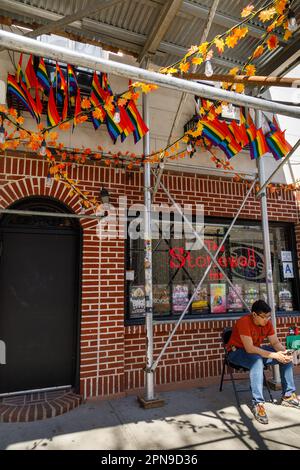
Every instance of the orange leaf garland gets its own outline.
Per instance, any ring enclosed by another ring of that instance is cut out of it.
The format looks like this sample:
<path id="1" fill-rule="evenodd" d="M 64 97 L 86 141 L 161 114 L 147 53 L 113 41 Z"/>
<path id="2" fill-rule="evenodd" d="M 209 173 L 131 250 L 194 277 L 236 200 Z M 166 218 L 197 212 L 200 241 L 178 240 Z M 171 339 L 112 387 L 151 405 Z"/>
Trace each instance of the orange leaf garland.
<path id="1" fill-rule="evenodd" d="M 228 36 L 227 37 L 225 41 L 225 42 L 229 49 L 230 48 L 234 48 L 238 42 L 239 38 L 234 34 L 232 34 Z"/>
<path id="2" fill-rule="evenodd" d="M 215 45 L 220 55 L 221 54 L 224 52 L 225 44 L 223 39 L 221 38 L 216 38 L 214 42 Z"/>
<path id="3" fill-rule="evenodd" d="M 180 69 L 182 73 L 186 73 L 189 69 L 190 67 L 190 63 L 188 62 L 184 62 L 179 65 L 179 69 Z"/>
<path id="4" fill-rule="evenodd" d="M 243 9 L 241 13 L 241 17 L 244 18 L 248 17 L 252 12 L 254 9 L 254 5 L 250 5 L 250 3 L 248 6 Z"/>
<path id="5" fill-rule="evenodd" d="M 269 50 L 273 50 L 277 48 L 279 44 L 279 41 L 276 35 L 271 35 L 268 40 L 267 42 L 268 48 Z"/>
<path id="6" fill-rule="evenodd" d="M 271 20 L 276 14 L 276 9 L 273 7 L 266 10 L 264 10 L 259 14 L 259 18 L 262 22 L 266 22 Z"/>
<path id="7" fill-rule="evenodd" d="M 81 102 L 81 108 L 84 109 L 90 109 L 91 107 L 91 102 L 88 98 L 84 98 Z"/>
<path id="8" fill-rule="evenodd" d="M 246 74 L 247 76 L 251 76 L 256 74 L 256 67 L 254 65 L 250 64 L 245 67 Z"/>
<path id="9" fill-rule="evenodd" d="M 253 54 L 253 57 L 254 59 L 259 57 L 263 54 L 264 50 L 264 48 L 261 44 L 260 46 L 258 46 L 255 50 Z"/>
<path id="10" fill-rule="evenodd" d="M 196 58 L 192 58 L 192 64 L 199 65 L 203 62 L 203 58 L 201 57 L 194 57 Z"/>
<path id="11" fill-rule="evenodd" d="M 291 31 L 287 29 L 285 32 L 283 39 L 286 41 L 288 41 L 291 36 L 292 36 L 292 32 Z"/>

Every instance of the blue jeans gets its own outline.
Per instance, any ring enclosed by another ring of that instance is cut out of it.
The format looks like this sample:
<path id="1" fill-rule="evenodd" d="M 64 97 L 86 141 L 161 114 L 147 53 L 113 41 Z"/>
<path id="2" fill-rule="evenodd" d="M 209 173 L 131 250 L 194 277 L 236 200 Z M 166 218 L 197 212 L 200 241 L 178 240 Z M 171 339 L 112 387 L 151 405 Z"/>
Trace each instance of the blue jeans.
<path id="1" fill-rule="evenodd" d="M 295 387 L 293 373 L 293 366 L 292 362 L 284 364 L 277 361 L 278 360 L 264 358 L 257 354 L 247 353 L 243 348 L 239 348 L 235 351 L 230 351 L 227 358 L 234 364 L 244 367 L 250 370 L 250 382 L 253 400 L 253 403 L 264 402 L 263 389 L 263 371 L 265 365 L 274 365 L 279 364 L 280 370 L 282 389 L 282 396 L 289 396 L 296 390 Z M 262 346 L 262 349 L 274 352 L 275 350 L 269 346 Z"/>

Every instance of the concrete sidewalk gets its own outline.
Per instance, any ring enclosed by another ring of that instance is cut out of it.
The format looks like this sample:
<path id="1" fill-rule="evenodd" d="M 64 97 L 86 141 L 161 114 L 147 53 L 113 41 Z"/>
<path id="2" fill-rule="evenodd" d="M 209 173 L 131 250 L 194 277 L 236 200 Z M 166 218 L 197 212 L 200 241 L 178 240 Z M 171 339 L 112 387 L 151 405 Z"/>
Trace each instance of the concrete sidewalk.
<path id="1" fill-rule="evenodd" d="M 241 410 L 237 409 L 231 384 L 226 381 L 224 391 L 220 393 L 217 385 L 161 393 L 160 396 L 165 399 L 165 406 L 161 408 L 146 410 L 139 407 L 135 395 L 111 400 L 90 400 L 78 408 L 59 417 L 28 423 L 0 423 L 0 449 L 13 449 L 78 450 L 82 449 L 109 450 L 141 449 L 148 450 L 166 449 L 170 450 L 183 449 L 195 450 L 244 449 L 300 449 L 300 410 L 270 404 L 266 405 L 269 418 L 269 425 L 260 425 L 253 417 L 247 403 L 250 403 L 250 396 L 247 392 L 239 395 L 243 404 Z M 300 376 L 295 376 L 300 392 Z M 248 382 L 242 381 L 241 385 L 243 389 Z M 275 396 L 279 398 L 279 392 L 274 392 Z"/>

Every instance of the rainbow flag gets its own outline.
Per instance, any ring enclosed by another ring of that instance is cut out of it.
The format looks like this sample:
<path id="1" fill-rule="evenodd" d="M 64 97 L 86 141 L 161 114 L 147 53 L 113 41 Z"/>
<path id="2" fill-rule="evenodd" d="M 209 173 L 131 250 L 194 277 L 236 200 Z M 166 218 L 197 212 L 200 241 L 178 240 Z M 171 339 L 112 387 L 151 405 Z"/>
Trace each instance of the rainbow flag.
<path id="1" fill-rule="evenodd" d="M 251 159 L 256 159 L 262 156 L 269 151 L 265 137 L 261 128 L 257 130 L 254 125 L 252 125 L 247 129 L 247 133 L 249 137 L 250 151 L 250 155 Z"/>
<path id="2" fill-rule="evenodd" d="M 92 88 L 91 89 L 100 103 L 104 103 L 107 97 L 111 95 L 110 94 L 107 90 L 106 92 L 101 85 L 100 80 L 102 81 L 101 75 L 100 77 L 97 73 L 98 72 L 94 72 L 92 84 Z"/>
<path id="3" fill-rule="evenodd" d="M 121 121 L 120 123 L 115 123 L 114 120 L 114 113 L 107 109 L 105 109 L 106 113 L 106 117 L 105 120 L 108 132 L 113 142 L 115 143 L 119 135 L 121 135 L 124 131 L 121 125 Z"/>
<path id="4" fill-rule="evenodd" d="M 69 105 L 69 98 L 67 93 L 66 92 L 64 99 L 64 104 L 62 114 L 62 121 L 66 120 L 68 115 Z"/>
<path id="5" fill-rule="evenodd" d="M 28 89 L 32 88 L 36 88 L 38 85 L 38 83 L 34 68 L 33 63 L 33 57 L 31 53 L 25 71 L 25 79 Z"/>
<path id="6" fill-rule="evenodd" d="M 236 142 L 242 146 L 240 147 L 245 147 L 248 143 L 248 137 L 247 135 L 245 126 L 243 124 L 239 125 L 235 122 L 237 121 L 232 121 L 228 126 L 228 127 L 232 134 Z"/>
<path id="7" fill-rule="evenodd" d="M 42 106 L 38 93 L 37 88 L 35 89 L 36 91 L 36 100 L 32 97 L 29 90 L 26 85 L 25 80 L 21 79 L 19 84 L 21 87 L 26 97 L 28 103 L 32 110 L 33 110 L 35 119 L 39 124 L 40 120 L 40 115 L 42 111 Z"/>
<path id="8" fill-rule="evenodd" d="M 135 128 L 130 119 L 127 112 L 122 105 L 121 107 L 120 105 L 119 109 L 121 120 L 120 124 L 123 130 L 123 131 L 121 135 L 121 141 L 123 142 L 129 134 L 135 131 Z"/>
<path id="9" fill-rule="evenodd" d="M 106 73 L 101 73 L 101 85 L 104 91 L 110 95 L 111 97 L 113 94 L 112 90 L 108 81 L 108 77 Z"/>
<path id="10" fill-rule="evenodd" d="M 223 151 L 226 155 L 228 159 L 230 159 L 237 154 L 242 150 L 242 147 L 240 145 L 240 144 L 233 140 L 231 142 L 227 142 L 225 139 L 219 146 Z"/>
<path id="11" fill-rule="evenodd" d="M 19 85 L 16 80 L 14 76 L 10 74 L 8 74 L 7 83 L 7 91 L 16 97 L 26 108 L 30 113 L 32 117 L 37 119 L 37 114 L 36 109 L 33 108 L 31 103 L 28 100 L 27 95 L 24 88 Z M 25 83 L 24 86 L 26 86 Z"/>
<path id="12" fill-rule="evenodd" d="M 74 71 L 73 66 L 68 64 L 67 66 L 68 78 L 69 91 L 70 95 L 74 95 L 75 96 L 77 94 L 78 84 L 75 72 Z"/>
<path id="13" fill-rule="evenodd" d="M 134 137 L 134 142 L 137 143 L 149 130 L 145 123 L 144 122 L 138 110 L 134 101 L 130 100 L 126 107 L 126 110 L 130 119 L 132 124 L 133 124 L 134 129 L 133 133 Z"/>
<path id="14" fill-rule="evenodd" d="M 96 72 L 94 72 L 91 90 L 90 100 L 93 106 L 96 107 L 101 107 L 101 103 L 103 104 L 107 95 L 102 88 L 100 84 L 99 77 Z M 99 128 L 102 122 L 94 117 L 91 112 L 91 117 L 94 128 L 96 130 Z M 105 111 L 103 109 L 104 113 L 105 115 Z"/>
<path id="15" fill-rule="evenodd" d="M 56 125 L 61 121 L 60 116 L 57 110 L 56 104 L 54 96 L 53 86 L 51 86 L 49 95 L 47 113 L 47 123 L 48 127 L 51 127 Z"/>
<path id="16" fill-rule="evenodd" d="M 40 58 L 39 64 L 37 72 L 37 78 L 42 88 L 46 93 L 48 96 L 49 94 L 51 85 L 50 82 L 45 64 L 43 58 Z"/>
<path id="17" fill-rule="evenodd" d="M 279 130 L 279 129 L 274 132 L 271 132 L 266 135 L 266 139 L 269 149 L 269 150 L 273 155 L 276 160 L 278 160 L 286 156 L 292 148 L 292 146 L 287 142 L 285 138 L 284 131 Z"/>
<path id="18" fill-rule="evenodd" d="M 99 108 L 103 111 L 103 115 L 105 116 L 105 112 L 99 101 L 96 96 L 93 90 L 90 97 L 91 104 L 92 102 L 93 107 L 98 108 Z M 100 126 L 103 121 L 104 123 L 104 119 L 102 122 L 100 119 L 96 119 L 93 115 L 92 111 L 90 114 L 93 125 L 95 130 L 97 130 Z"/>
<path id="19" fill-rule="evenodd" d="M 216 124 L 216 120 L 213 121 L 203 120 L 202 119 L 201 123 L 203 126 L 202 136 L 206 138 L 210 141 L 211 141 L 213 145 L 218 146 L 220 146 L 225 139 L 226 137 L 226 132 L 224 135 L 224 130 L 218 126 Z"/>
<path id="20" fill-rule="evenodd" d="M 73 126 L 73 130 L 77 123 L 77 119 L 78 115 L 81 113 L 81 97 L 80 90 L 78 87 L 77 91 L 75 105 L 74 115 Z"/>
<path id="21" fill-rule="evenodd" d="M 55 92 L 55 97 L 58 104 L 58 105 L 62 105 L 63 103 L 63 98 L 64 94 L 67 90 L 67 85 L 62 71 L 57 62 L 56 65 L 56 69 L 54 78 L 53 83 L 53 88 Z"/>
<path id="22" fill-rule="evenodd" d="M 18 84 L 20 81 L 21 76 L 22 72 L 22 65 L 23 53 L 21 53 L 20 56 L 16 72 L 16 80 Z"/>

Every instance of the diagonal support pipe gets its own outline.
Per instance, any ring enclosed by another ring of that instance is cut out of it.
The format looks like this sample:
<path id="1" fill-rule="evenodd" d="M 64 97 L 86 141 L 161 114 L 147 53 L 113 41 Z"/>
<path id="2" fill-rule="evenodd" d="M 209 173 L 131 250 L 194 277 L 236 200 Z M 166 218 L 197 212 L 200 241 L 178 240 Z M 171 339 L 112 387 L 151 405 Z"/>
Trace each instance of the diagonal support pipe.
<path id="1" fill-rule="evenodd" d="M 213 264 L 215 264 L 226 278 L 229 283 L 236 294 L 243 303 L 247 310 L 250 312 L 250 309 L 233 285 L 226 274 L 222 269 L 217 260 L 217 257 L 225 242 L 236 221 L 244 207 L 256 183 L 257 179 L 255 179 L 252 184 L 245 197 L 238 211 L 230 225 L 215 255 L 213 256 L 206 247 L 207 246 L 203 245 L 210 257 L 211 261 L 209 265 L 206 269 L 204 275 L 195 289 L 185 309 L 178 320 L 168 339 L 161 352 L 157 358 L 151 366 L 151 370 L 155 370 L 159 362 L 165 351 L 169 345 L 175 333 L 183 318 L 187 312 L 197 292 L 201 287 L 205 279 Z M 162 182 L 159 184 L 166 193 L 177 210 L 181 214 L 185 221 L 190 227 L 194 233 L 196 237 L 201 240 L 198 234 L 194 229 L 192 225 L 182 212 L 180 208 L 164 186 Z"/>

